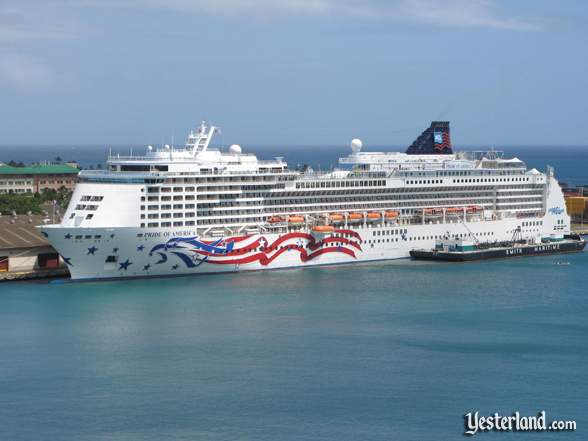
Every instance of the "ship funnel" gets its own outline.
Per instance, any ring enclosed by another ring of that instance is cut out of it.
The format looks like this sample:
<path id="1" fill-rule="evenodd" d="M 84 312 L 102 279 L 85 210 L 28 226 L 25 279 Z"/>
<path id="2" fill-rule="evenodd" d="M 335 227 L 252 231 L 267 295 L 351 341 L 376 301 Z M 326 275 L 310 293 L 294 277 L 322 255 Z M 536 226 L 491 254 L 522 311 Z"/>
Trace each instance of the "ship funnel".
<path id="1" fill-rule="evenodd" d="M 429 127 L 409 146 L 406 152 L 408 154 L 453 154 L 450 135 L 450 125 L 448 121 L 433 121 Z"/>

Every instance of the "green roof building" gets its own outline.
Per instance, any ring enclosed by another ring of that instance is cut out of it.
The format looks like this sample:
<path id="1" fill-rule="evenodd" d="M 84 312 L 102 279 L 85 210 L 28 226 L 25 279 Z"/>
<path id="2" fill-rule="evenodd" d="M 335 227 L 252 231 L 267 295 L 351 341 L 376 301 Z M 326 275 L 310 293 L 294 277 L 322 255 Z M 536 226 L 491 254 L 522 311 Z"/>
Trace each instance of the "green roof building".
<path id="1" fill-rule="evenodd" d="M 37 165 L 25 167 L 15 167 L 0 163 L 0 193 L 29 193 L 39 192 L 45 189 L 58 189 L 62 187 L 69 189 L 73 189 L 77 181 L 78 169 L 69 165 L 62 164 L 42 165 Z"/>

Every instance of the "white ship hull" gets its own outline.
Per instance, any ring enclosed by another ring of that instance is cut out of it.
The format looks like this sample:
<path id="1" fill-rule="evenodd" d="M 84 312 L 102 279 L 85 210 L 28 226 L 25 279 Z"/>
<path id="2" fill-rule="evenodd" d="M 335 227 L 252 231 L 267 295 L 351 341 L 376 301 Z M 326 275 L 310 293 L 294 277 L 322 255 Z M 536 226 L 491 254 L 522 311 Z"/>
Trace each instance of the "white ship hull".
<path id="1" fill-rule="evenodd" d="M 395 225 L 336 229 L 333 234 L 319 235 L 304 231 L 292 231 L 274 234 L 260 234 L 200 240 L 187 229 L 146 232 L 138 228 L 95 228 L 87 229 L 47 226 L 42 229 L 69 267 L 72 279 L 80 280 L 114 278 L 154 277 L 316 266 L 408 258 L 412 248 L 433 248 L 436 238 L 457 236 L 465 237 L 473 235 L 483 241 L 499 241 L 511 239 L 515 229 L 520 227 L 523 237 L 538 240 L 547 234 L 540 225 L 523 227 L 523 219 L 512 218 L 503 220 L 447 223 L 415 225 Z"/>

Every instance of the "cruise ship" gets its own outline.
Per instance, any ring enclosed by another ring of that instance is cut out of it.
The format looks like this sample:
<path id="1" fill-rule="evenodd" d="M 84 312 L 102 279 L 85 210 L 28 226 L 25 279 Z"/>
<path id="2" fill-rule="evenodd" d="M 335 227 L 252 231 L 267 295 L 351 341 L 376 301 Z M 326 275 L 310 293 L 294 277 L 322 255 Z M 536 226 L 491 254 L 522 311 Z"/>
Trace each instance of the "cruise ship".
<path id="1" fill-rule="evenodd" d="M 109 155 L 105 170 L 83 170 L 61 223 L 39 226 L 41 231 L 68 265 L 72 279 L 134 278 L 303 267 L 408 258 L 411 250 L 433 247 L 436 240 L 443 238 L 466 238 L 481 242 L 508 241 L 515 234 L 531 242 L 558 241 L 570 232 L 570 218 L 567 214 L 561 189 L 550 166 L 543 172 L 529 168 L 519 158 L 507 158 L 499 151 L 453 151 L 449 122 L 435 121 L 403 152 L 362 152 L 362 141 L 354 139 L 348 156 L 339 159 L 339 168 L 326 172 L 290 169 L 284 159 L 261 160 L 236 145 L 223 149 L 210 148 L 216 128 L 205 123 L 189 134 L 183 148 L 148 146 L 142 156 Z"/>

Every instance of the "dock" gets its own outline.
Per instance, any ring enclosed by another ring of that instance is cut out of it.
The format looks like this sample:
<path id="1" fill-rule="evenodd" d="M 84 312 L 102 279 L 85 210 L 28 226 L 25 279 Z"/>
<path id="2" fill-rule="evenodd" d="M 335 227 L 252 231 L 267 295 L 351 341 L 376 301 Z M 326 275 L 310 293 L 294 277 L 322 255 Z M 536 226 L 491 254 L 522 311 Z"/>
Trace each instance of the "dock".
<path id="1" fill-rule="evenodd" d="M 2 214 L 0 218 L 0 281 L 19 280 L 70 276 L 67 267 L 57 252 L 48 242 L 35 226 L 44 224 L 44 217 L 36 215 L 8 215 Z"/>

